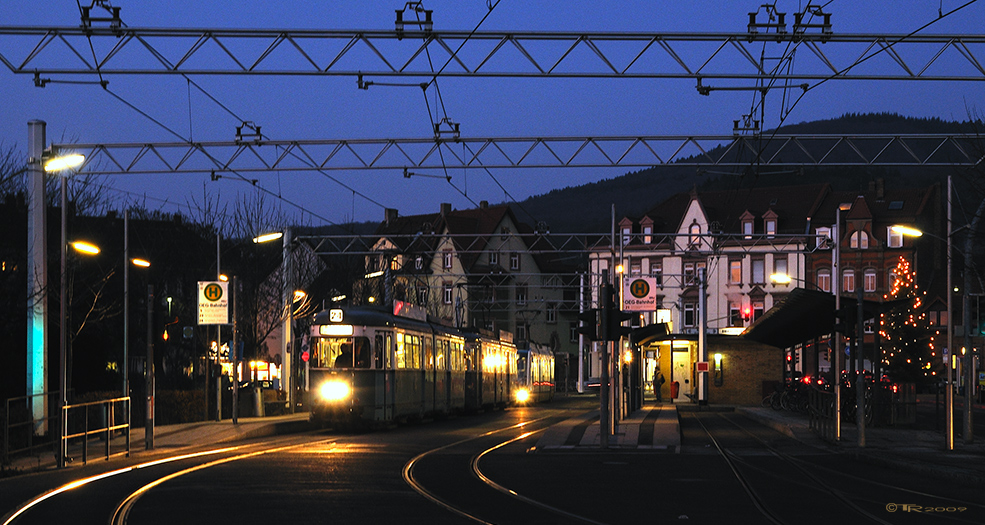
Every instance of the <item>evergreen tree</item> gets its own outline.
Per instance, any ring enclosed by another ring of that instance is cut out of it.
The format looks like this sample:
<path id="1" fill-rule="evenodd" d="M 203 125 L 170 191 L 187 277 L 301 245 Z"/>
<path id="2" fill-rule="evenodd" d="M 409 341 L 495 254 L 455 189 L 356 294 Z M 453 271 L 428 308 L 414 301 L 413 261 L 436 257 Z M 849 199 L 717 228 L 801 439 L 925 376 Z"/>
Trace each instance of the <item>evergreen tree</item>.
<path id="1" fill-rule="evenodd" d="M 880 316 L 880 330 L 882 359 L 885 370 L 893 381 L 923 383 L 930 377 L 931 353 L 932 343 L 930 326 L 926 313 L 921 309 L 924 293 L 918 289 L 909 261 L 900 256 L 895 269 L 895 278 L 891 291 L 883 297 L 888 301 L 908 299 L 906 307 L 897 308 Z"/>

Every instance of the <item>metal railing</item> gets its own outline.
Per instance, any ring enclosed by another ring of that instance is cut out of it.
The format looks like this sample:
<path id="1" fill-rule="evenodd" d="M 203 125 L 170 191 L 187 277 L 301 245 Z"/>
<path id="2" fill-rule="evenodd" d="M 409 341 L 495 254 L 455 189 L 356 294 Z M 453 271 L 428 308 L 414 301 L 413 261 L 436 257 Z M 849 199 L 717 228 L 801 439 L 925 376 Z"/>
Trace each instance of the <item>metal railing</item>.
<path id="1" fill-rule="evenodd" d="M 812 387 L 808 389 L 808 400 L 809 428 L 823 439 L 830 441 L 835 441 L 835 413 L 834 409 L 835 397 L 832 391 L 823 390 L 819 388 Z"/>
<path id="2" fill-rule="evenodd" d="M 62 434 L 60 444 L 64 457 L 68 457 L 68 445 L 74 443 L 80 443 L 83 463 L 87 463 L 90 436 L 97 436 L 104 441 L 105 456 L 107 460 L 116 455 L 125 455 L 129 457 L 131 448 L 130 431 L 130 397 L 121 397 L 113 399 L 90 402 L 64 406 L 62 410 L 62 422 L 65 430 Z M 125 450 L 113 453 L 112 449 L 113 433 L 119 430 L 124 430 Z M 91 424 L 94 420 L 98 422 L 98 428 L 91 428 Z"/>
<path id="3" fill-rule="evenodd" d="M 45 415 L 39 418 L 34 417 L 35 405 L 40 402 L 42 407 L 57 407 L 60 394 L 59 390 L 7 399 L 4 406 L 3 419 L 3 430 L 2 453 L 0 457 L 0 468 L 5 468 L 11 464 L 11 458 L 19 455 L 30 454 L 49 446 L 55 452 L 53 436 L 57 434 L 57 428 L 58 420 L 53 416 L 57 411 L 53 409 L 38 411 Z"/>

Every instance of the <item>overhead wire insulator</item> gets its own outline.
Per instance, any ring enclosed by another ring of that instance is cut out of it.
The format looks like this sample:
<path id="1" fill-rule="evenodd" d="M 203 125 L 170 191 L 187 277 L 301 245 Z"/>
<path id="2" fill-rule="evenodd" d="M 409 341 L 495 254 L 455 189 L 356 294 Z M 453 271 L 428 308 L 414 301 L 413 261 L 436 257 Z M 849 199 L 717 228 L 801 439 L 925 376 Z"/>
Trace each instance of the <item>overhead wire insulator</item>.
<path id="1" fill-rule="evenodd" d="M 827 41 L 827 37 L 833 34 L 831 27 L 831 13 L 824 13 L 821 6 L 808 3 L 803 12 L 795 13 L 794 18 L 793 31 L 794 35 L 803 35 L 807 29 L 819 29 L 822 36 L 822 43 Z M 815 18 L 820 18 L 820 23 L 805 22 L 805 16 L 809 21 Z"/>
<path id="2" fill-rule="evenodd" d="M 236 127 L 236 137 L 235 141 L 238 143 L 249 142 L 256 144 L 260 142 L 262 138 L 261 127 L 250 121 L 244 121 L 241 125 Z M 247 130 L 244 134 L 244 127 Z"/>
<path id="3" fill-rule="evenodd" d="M 764 4 L 755 12 L 749 13 L 749 22 L 747 26 L 747 30 L 750 34 L 749 41 L 751 42 L 754 36 L 758 35 L 761 28 L 767 30 L 774 29 L 776 32 L 778 42 L 780 35 L 786 34 L 785 13 L 778 12 L 774 5 Z M 759 22 L 757 19 L 759 12 L 765 10 L 767 17 L 766 22 Z"/>

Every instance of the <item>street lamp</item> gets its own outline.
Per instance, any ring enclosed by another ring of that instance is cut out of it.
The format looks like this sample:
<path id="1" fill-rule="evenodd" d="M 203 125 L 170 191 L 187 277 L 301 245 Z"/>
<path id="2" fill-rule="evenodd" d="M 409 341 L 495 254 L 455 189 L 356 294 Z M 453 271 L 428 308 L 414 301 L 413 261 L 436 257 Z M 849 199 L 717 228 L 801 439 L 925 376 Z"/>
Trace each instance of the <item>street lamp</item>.
<path id="1" fill-rule="evenodd" d="M 59 421 L 60 421 L 58 467 L 64 469 L 66 456 L 66 442 L 65 438 L 67 422 L 65 408 L 68 404 L 67 395 L 67 304 L 66 278 L 67 256 L 67 177 L 62 174 L 60 183 L 61 213 L 60 266 L 60 310 L 59 314 L 60 322 L 60 368 L 59 372 L 60 388 Z M 43 164 L 45 172 L 59 172 L 79 166 L 86 159 L 81 155 L 73 154 L 68 156 L 48 155 Z"/>
<path id="2" fill-rule="evenodd" d="M 954 438 L 952 364 L 955 353 L 953 343 L 953 297 L 954 289 L 952 279 L 952 236 L 955 232 L 952 225 L 952 187 L 951 176 L 947 178 L 947 214 L 946 239 L 927 233 L 927 235 L 947 242 L 946 259 L 947 316 L 946 329 L 947 333 L 946 380 L 947 387 L 945 399 L 946 414 L 945 433 L 947 450 L 954 450 Z M 970 249 L 965 254 L 965 284 L 963 292 L 964 333 L 967 361 L 965 365 L 966 378 L 965 393 L 965 440 L 967 444 L 973 442 L 972 427 L 972 397 L 974 374 L 974 355 L 970 337 L 970 297 L 967 292 L 970 281 Z M 918 237 L 926 233 L 916 229 L 898 225 L 890 227 L 892 231 L 904 235 Z"/>

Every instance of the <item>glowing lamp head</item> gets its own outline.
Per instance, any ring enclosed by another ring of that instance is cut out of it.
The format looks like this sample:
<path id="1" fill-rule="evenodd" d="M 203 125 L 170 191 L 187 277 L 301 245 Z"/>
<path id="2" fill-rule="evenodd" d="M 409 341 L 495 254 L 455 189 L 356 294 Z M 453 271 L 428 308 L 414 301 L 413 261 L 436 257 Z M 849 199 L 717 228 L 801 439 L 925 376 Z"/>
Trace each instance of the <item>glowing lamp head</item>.
<path id="1" fill-rule="evenodd" d="M 530 391 L 525 388 L 519 388 L 515 393 L 515 398 L 516 402 L 521 403 L 527 403 L 530 399 Z"/>
<path id="2" fill-rule="evenodd" d="M 322 384 L 320 388 L 320 394 L 323 399 L 327 401 L 331 401 L 335 402 L 344 400 L 350 397 L 351 393 L 351 389 L 348 383 L 338 380 L 331 380 Z"/>

